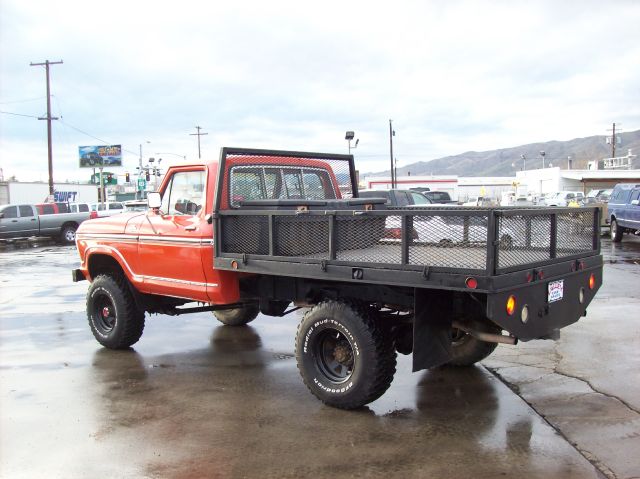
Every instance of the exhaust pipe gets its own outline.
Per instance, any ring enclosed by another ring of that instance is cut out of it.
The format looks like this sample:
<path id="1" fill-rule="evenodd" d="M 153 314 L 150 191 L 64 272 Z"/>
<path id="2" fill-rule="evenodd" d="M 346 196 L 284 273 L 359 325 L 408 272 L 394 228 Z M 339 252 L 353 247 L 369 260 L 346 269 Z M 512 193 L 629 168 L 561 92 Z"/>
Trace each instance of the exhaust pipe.
<path id="1" fill-rule="evenodd" d="M 516 345 L 518 341 L 517 338 L 510 336 L 498 334 L 494 334 L 478 331 L 467 326 L 458 321 L 453 321 L 452 324 L 453 327 L 463 331 L 473 337 L 486 342 L 507 344 L 512 345 Z"/>

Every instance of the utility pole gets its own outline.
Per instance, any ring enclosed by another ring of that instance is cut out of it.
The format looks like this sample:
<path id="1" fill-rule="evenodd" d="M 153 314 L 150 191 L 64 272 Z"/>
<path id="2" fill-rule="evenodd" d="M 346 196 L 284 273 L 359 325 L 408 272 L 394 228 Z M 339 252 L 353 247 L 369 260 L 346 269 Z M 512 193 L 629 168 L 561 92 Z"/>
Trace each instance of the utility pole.
<path id="1" fill-rule="evenodd" d="M 194 127 L 197 129 L 197 133 L 191 134 L 189 135 L 192 136 L 197 136 L 198 142 L 198 156 L 200 160 L 201 158 L 201 151 L 200 140 L 200 136 L 207 135 L 209 134 L 207 133 L 200 133 L 201 127 L 199 126 Z"/>
<path id="2" fill-rule="evenodd" d="M 396 180 L 394 172 L 394 166 L 393 143 L 393 136 L 395 136 L 395 132 L 392 128 L 392 121 L 390 118 L 389 122 L 389 126 L 390 148 L 390 156 L 391 170 L 390 168 L 391 176 L 391 184 L 392 188 L 396 188 Z"/>
<path id="3" fill-rule="evenodd" d="M 608 131 L 612 131 L 611 142 L 612 147 L 612 151 L 611 158 L 615 158 L 616 142 L 617 138 L 616 137 L 616 123 L 614 122 L 612 126 L 612 130 L 608 130 Z"/>
<path id="4" fill-rule="evenodd" d="M 30 63 L 30 66 L 45 66 L 46 74 L 47 109 L 47 117 L 39 117 L 38 120 L 47 120 L 48 146 L 48 161 L 49 183 L 49 194 L 54 195 L 53 177 L 52 154 L 52 134 L 51 121 L 59 118 L 51 116 L 50 87 L 50 80 L 49 65 L 62 64 L 62 60 L 55 62 L 51 62 L 47 60 L 43 63 Z"/>

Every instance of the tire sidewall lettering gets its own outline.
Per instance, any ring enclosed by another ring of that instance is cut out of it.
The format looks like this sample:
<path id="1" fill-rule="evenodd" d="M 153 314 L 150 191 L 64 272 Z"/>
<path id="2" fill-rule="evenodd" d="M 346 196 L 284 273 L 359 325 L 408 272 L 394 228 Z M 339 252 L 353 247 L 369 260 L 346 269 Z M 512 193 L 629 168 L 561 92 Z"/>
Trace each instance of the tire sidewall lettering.
<path id="1" fill-rule="evenodd" d="M 339 395 L 348 393 L 356 386 L 359 373 L 359 363 L 356 359 L 360 357 L 360 350 L 357 339 L 348 327 L 341 322 L 331 318 L 321 318 L 312 322 L 305 334 L 302 350 L 305 360 L 305 368 L 312 373 L 312 385 L 326 394 Z M 354 356 L 354 368 L 351 376 L 345 383 L 337 384 L 329 382 L 326 378 L 318 377 L 315 362 L 313 343 L 317 334 L 328 328 L 336 330 L 343 334 L 348 340 L 352 348 Z"/>

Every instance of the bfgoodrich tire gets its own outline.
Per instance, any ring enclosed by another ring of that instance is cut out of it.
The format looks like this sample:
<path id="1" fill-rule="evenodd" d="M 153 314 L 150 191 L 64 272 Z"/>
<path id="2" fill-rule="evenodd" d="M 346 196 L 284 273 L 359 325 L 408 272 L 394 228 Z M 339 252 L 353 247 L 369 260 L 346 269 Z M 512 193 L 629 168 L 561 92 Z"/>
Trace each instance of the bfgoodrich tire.
<path id="1" fill-rule="evenodd" d="M 222 323 L 229 326 L 238 326 L 245 325 L 254 320 L 259 315 L 259 308 L 258 304 L 250 304 L 234 309 L 214 311 L 215 317 Z"/>
<path id="2" fill-rule="evenodd" d="M 145 320 L 144 312 L 138 309 L 124 278 L 105 275 L 98 275 L 89 288 L 87 295 L 87 312 L 89 324 L 92 332 L 98 342 L 109 349 L 125 349 L 136 343 L 143 333 Z"/>
<path id="3" fill-rule="evenodd" d="M 497 343 L 493 343 L 482 341 L 456 328 L 453 328 L 452 337 L 452 358 L 447 364 L 454 366 L 470 366 L 488 357 L 497 348 Z M 498 326 L 484 322 L 473 322 L 473 327 L 479 331 L 494 334 L 500 334 L 501 330 Z"/>
<path id="4" fill-rule="evenodd" d="M 325 404 L 342 409 L 355 409 L 376 400 L 387 390 L 393 379 L 396 363 L 396 353 L 391 341 L 384 335 L 366 309 L 342 302 L 328 301 L 318 304 L 306 313 L 298 328 L 296 339 L 296 356 L 298 368 L 305 384 L 312 393 Z"/>

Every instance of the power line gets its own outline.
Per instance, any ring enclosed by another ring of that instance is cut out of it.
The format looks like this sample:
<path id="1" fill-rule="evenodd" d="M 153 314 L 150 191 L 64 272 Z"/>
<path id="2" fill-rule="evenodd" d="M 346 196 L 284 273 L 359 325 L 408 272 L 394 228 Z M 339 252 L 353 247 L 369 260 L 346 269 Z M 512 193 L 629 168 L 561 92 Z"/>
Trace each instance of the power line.
<path id="1" fill-rule="evenodd" d="M 16 113 L 4 111 L 0 111 L 0 113 L 5 114 L 17 116 L 33 118 L 39 118 L 38 116 L 23 114 Z"/>
<path id="2" fill-rule="evenodd" d="M 36 98 L 21 100 L 17 100 L 2 102 L 0 102 L 0 104 L 7 105 L 5 104 L 10 104 L 23 103 L 35 101 L 40 100 L 45 97 L 40 97 Z"/>

